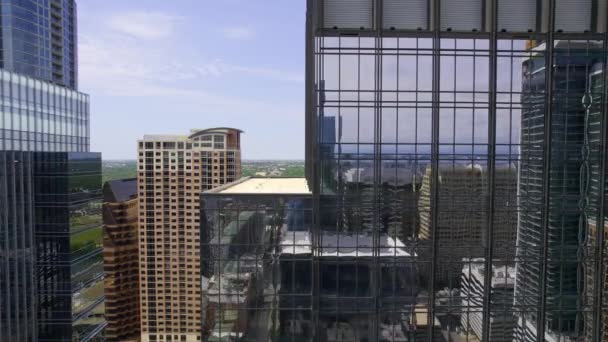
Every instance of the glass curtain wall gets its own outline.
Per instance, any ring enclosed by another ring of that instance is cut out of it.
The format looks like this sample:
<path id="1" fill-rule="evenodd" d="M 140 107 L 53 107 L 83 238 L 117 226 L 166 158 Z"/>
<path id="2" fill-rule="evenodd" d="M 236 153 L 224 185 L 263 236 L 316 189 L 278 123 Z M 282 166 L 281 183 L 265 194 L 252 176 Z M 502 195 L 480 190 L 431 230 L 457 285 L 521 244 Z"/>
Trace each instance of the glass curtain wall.
<path id="1" fill-rule="evenodd" d="M 104 309 L 101 215 L 101 154 L 86 152 L 58 153 L 38 152 L 33 154 L 34 162 L 33 176 L 34 182 L 36 262 L 36 288 L 38 308 L 38 341 L 73 340 L 86 340 L 98 333 L 105 326 Z"/>
<path id="2" fill-rule="evenodd" d="M 212 193 L 203 193 L 201 200 L 201 274 L 202 307 L 204 311 L 202 336 L 205 341 L 243 340 L 248 341 L 309 341 L 314 338 L 312 281 L 313 263 L 310 225 L 312 221 L 311 196 L 307 195 L 268 194 L 264 195 L 243 195 Z"/>
<path id="3" fill-rule="evenodd" d="M 442 9 L 427 9 L 439 23 L 386 13 L 401 8 L 395 1 L 355 1 L 347 8 L 338 1 L 309 1 L 309 11 L 322 8 L 309 18 L 308 103 L 308 138 L 315 143 L 307 155 L 314 160 L 308 170 L 314 201 L 313 249 L 320 257 L 313 278 L 316 337 L 318 341 L 602 341 L 606 333 L 605 274 L 606 118 L 606 35 L 594 33 L 596 22 L 584 0 L 577 9 L 588 14 L 586 19 L 567 15 L 570 1 L 549 1 L 553 14 L 538 21 L 536 1 L 521 1 L 518 17 L 505 1 L 462 1 L 461 9 L 452 2 L 430 1 Z M 488 29 L 489 19 L 472 15 L 483 12 L 483 5 L 498 5 L 496 29 Z M 529 30 L 518 21 L 526 21 L 530 10 L 533 24 Z M 334 259 L 323 258 L 329 245 L 334 249 Z M 407 17 L 406 28 L 390 23 Z M 556 33 L 543 31 L 542 25 L 553 25 Z M 414 8 L 426 1 L 404 1 Z M 589 1 L 596 11 L 603 5 Z M 366 21 L 367 6 L 374 8 Z"/>
<path id="4" fill-rule="evenodd" d="M 73 151 L 84 152 L 89 150 L 90 140 L 90 129 L 89 96 L 85 94 L 64 87 L 14 73 L 0 70 L 0 149 L 4 150 L 48 152 L 66 152 Z"/>

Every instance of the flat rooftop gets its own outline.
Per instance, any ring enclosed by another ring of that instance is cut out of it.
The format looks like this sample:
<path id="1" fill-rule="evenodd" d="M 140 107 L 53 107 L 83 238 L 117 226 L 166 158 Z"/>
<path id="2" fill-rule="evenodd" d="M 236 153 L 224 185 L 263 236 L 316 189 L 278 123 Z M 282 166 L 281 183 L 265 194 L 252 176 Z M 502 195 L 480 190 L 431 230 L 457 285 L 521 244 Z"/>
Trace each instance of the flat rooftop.
<path id="1" fill-rule="evenodd" d="M 371 235 L 347 233 L 321 232 L 319 242 L 319 256 L 326 257 L 370 257 L 376 255 L 382 257 L 409 257 L 413 255 L 407 252 L 405 246 L 401 240 L 382 234 L 378 238 L 378 242 L 375 246 Z M 302 254 L 312 254 L 312 238 L 310 232 L 306 231 L 289 231 L 282 229 L 279 246 L 281 249 L 282 254 L 289 254 L 293 255 Z"/>
<path id="2" fill-rule="evenodd" d="M 226 185 L 215 190 L 209 191 L 210 193 L 223 194 L 301 194 L 310 195 L 311 193 L 305 178 L 277 178 L 255 177 L 248 178 L 244 178 L 238 181 Z"/>
<path id="3" fill-rule="evenodd" d="M 159 134 L 146 134 L 148 135 L 144 135 L 143 139 L 140 141 L 164 141 L 168 142 L 175 141 L 187 141 L 189 136 L 185 135 L 181 135 Z"/>

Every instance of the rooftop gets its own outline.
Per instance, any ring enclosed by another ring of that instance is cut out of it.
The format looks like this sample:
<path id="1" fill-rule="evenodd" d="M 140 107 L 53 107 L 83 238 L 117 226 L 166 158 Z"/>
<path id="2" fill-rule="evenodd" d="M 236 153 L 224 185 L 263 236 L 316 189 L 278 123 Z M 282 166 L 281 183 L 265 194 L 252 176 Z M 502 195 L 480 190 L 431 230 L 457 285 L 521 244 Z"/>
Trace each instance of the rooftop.
<path id="1" fill-rule="evenodd" d="M 231 132 L 240 133 L 238 134 L 243 133 L 243 131 L 239 129 L 235 128 L 225 127 L 214 127 L 216 128 L 200 129 L 191 129 L 190 132 L 190 138 L 194 137 L 195 136 L 206 134 L 217 133 L 226 134 Z"/>
<path id="2" fill-rule="evenodd" d="M 405 246 L 401 240 L 383 234 L 378 237 L 378 241 L 375 246 L 371 235 L 346 233 L 322 232 L 319 238 L 319 255 L 325 257 L 368 257 L 372 256 L 387 257 L 409 257 L 412 255 L 407 252 Z M 289 231 L 283 230 L 281 234 L 280 248 L 283 254 L 308 254 L 312 253 L 312 242 L 310 232 L 304 231 Z"/>
<path id="3" fill-rule="evenodd" d="M 310 195 L 311 193 L 305 178 L 275 178 L 253 177 L 248 177 L 207 192 L 208 193 L 231 194 L 300 194 Z"/>
<path id="4" fill-rule="evenodd" d="M 492 264 L 492 272 L 491 287 L 513 287 L 515 280 L 515 267 L 506 265 L 502 265 Z M 463 259 L 467 261 L 463 267 L 463 275 L 470 277 L 471 275 L 477 278 L 481 282 L 483 282 L 485 275 L 485 266 L 483 258 L 476 258 L 474 259 Z"/>
<path id="5" fill-rule="evenodd" d="M 116 202 L 121 202 L 136 198 L 137 198 L 137 178 L 129 178 L 127 179 L 121 179 L 108 181 L 107 184 Z"/>
<path id="6" fill-rule="evenodd" d="M 191 129 L 189 134 L 148 134 L 144 135 L 142 141 L 186 141 L 195 136 L 211 133 L 218 133 L 225 134 L 231 132 L 243 133 L 243 131 L 235 128 L 223 127 L 215 127 L 217 128 L 201 129 Z"/>
<path id="7" fill-rule="evenodd" d="M 142 140 L 145 141 L 165 141 L 169 142 L 174 141 L 186 141 L 188 140 L 188 136 L 184 135 L 180 135 L 160 134 L 149 134 L 144 136 Z"/>

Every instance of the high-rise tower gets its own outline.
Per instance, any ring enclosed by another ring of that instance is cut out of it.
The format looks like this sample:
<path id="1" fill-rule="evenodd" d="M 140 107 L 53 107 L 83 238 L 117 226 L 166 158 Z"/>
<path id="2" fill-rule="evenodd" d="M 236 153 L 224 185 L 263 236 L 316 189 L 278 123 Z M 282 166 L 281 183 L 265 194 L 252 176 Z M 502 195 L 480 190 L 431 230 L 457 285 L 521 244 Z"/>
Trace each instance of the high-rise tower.
<path id="1" fill-rule="evenodd" d="M 241 173 L 240 130 L 231 128 L 214 128 L 202 130 L 192 130 L 191 135 L 146 135 L 139 143 L 138 173 L 139 223 L 141 326 L 143 342 L 168 340 L 194 342 L 201 338 L 201 261 L 200 215 L 199 196 L 201 192 L 239 179 Z"/>
<path id="2" fill-rule="evenodd" d="M 3 341 L 87 341 L 98 335 L 105 328 L 101 242 L 101 155 L 89 152 L 90 138 L 89 96 L 76 90 L 76 2 L 68 0 L 11 1 L 1 2 L 1 52 L 0 89 L 3 105 L 0 115 L 0 335 Z"/>
<path id="3" fill-rule="evenodd" d="M 517 256 L 522 262 L 516 266 L 517 275 L 515 287 L 516 304 L 523 306 L 534 305 L 544 289 L 547 300 L 545 305 L 546 329 L 546 339 L 560 335 L 574 338 L 581 337 L 583 324 L 589 324 L 590 315 L 586 317 L 576 309 L 585 303 L 583 289 L 591 285 L 585 282 L 584 271 L 592 264 L 575 262 L 584 255 L 585 245 L 593 240 L 587 238 L 590 219 L 595 220 L 598 210 L 598 183 L 601 178 L 599 162 L 600 120 L 597 102 L 603 98 L 602 91 L 592 85 L 592 70 L 602 57 L 597 44 L 585 42 L 556 41 L 553 48 L 554 60 L 550 67 L 553 79 L 551 91 L 556 95 L 547 111 L 545 101 L 547 70 L 543 54 L 546 50 L 546 43 L 533 48 L 531 55 L 523 64 L 521 158 L 521 166 L 519 174 L 519 197 L 521 210 L 518 218 Z M 544 191 L 548 191 L 549 203 L 541 211 L 546 211 L 547 231 L 541 229 L 544 217 L 537 210 Z M 520 325 L 537 323 L 537 312 L 521 314 Z M 543 237 L 545 240 L 547 276 L 541 279 L 543 262 L 533 262 L 541 259 Z M 550 161 L 540 157 L 545 139 L 551 141 Z M 545 127 L 538 124 L 544 122 L 546 114 L 551 116 L 550 136 L 546 136 Z M 547 175 L 538 172 L 548 161 L 551 172 Z M 546 182 L 550 189 L 543 190 Z"/>
<path id="4" fill-rule="evenodd" d="M 77 58 L 77 27 L 76 4 L 75 0 L 40 0 L 16 1 L 2 1 L 0 28 L 0 34 L 2 38 L 2 45 L 0 52 L 0 67 L 6 70 L 67 87 L 73 89 L 77 88 L 78 71 Z"/>

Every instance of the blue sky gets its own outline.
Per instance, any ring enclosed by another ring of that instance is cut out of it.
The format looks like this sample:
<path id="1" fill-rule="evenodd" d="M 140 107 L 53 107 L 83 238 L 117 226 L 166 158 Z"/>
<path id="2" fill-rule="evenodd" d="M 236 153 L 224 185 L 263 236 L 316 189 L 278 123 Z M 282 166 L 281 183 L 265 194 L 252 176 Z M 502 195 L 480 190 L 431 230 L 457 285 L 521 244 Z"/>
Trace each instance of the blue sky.
<path id="1" fill-rule="evenodd" d="M 245 130 L 242 141 L 244 159 L 302 159 L 304 152 L 304 37 L 305 0 L 266 0 L 262 1 L 240 0 L 156 0 L 134 1 L 114 0 L 92 1 L 78 1 L 79 19 L 79 89 L 91 95 L 91 119 L 92 151 L 102 152 L 104 159 L 134 159 L 136 154 L 136 140 L 146 134 L 185 134 L 192 128 L 231 126 Z"/>

